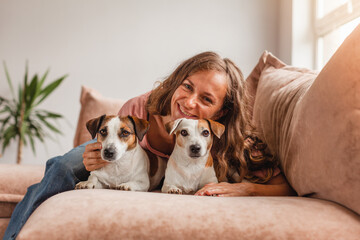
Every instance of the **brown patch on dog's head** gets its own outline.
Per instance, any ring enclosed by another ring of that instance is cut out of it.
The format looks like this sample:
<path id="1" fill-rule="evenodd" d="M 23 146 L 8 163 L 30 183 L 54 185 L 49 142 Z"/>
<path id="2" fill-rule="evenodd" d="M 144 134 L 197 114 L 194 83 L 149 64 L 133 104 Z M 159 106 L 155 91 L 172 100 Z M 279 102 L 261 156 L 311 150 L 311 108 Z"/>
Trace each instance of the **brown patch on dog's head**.
<path id="1" fill-rule="evenodd" d="M 180 123 L 181 123 L 182 119 L 178 119 L 174 121 L 171 121 L 165 124 L 165 128 L 169 135 L 170 135 L 176 130 Z"/>
<path id="2" fill-rule="evenodd" d="M 136 147 L 137 143 L 136 138 L 138 138 L 140 142 L 141 141 L 148 130 L 149 128 L 149 122 L 145 120 L 137 118 L 138 117 L 132 116 L 122 117 L 121 120 L 122 125 L 120 131 L 128 131 L 131 133 L 126 139 L 123 135 L 122 140 L 127 142 L 128 146 L 129 151 L 130 150 Z M 121 137 L 121 133 L 119 133 L 120 135 Z"/>
<path id="3" fill-rule="evenodd" d="M 140 119 L 134 116 L 130 116 L 129 114 L 128 118 L 132 123 L 134 127 L 135 133 L 139 140 L 142 141 L 142 140 L 144 136 L 148 130 L 150 126 L 148 121 L 143 119 Z"/>
<path id="4" fill-rule="evenodd" d="M 102 114 L 102 116 L 89 120 L 86 124 L 88 130 L 92 136 L 92 138 L 98 137 L 98 142 L 102 142 L 106 138 L 108 134 L 108 128 L 107 124 L 111 119 L 116 118 L 120 118 L 120 125 L 117 131 L 117 135 L 121 141 L 127 142 L 129 150 L 135 147 L 137 142 L 136 139 L 137 136 L 141 142 L 149 127 L 148 121 L 140 119 L 136 117 L 131 116 L 125 117 L 120 117 L 116 115 L 111 115 L 107 116 Z"/>
<path id="5" fill-rule="evenodd" d="M 216 137 L 220 139 L 220 138 L 223 134 L 225 130 L 225 126 L 220 123 L 217 122 L 209 119 L 207 119 L 205 120 L 209 123 L 211 131 L 213 132 Z"/>
<path id="6" fill-rule="evenodd" d="M 127 117 L 121 117 L 120 120 L 120 126 L 118 130 L 118 134 L 120 141 L 125 142 L 128 146 L 128 148 L 126 149 L 130 150 L 136 147 L 137 143 L 136 139 L 135 128 L 132 121 Z"/>
<path id="7" fill-rule="evenodd" d="M 86 124 L 87 129 L 90 133 L 93 139 L 95 138 L 100 128 L 101 127 L 106 116 L 107 115 L 102 115 L 102 116 L 89 120 Z"/>
<path id="8" fill-rule="evenodd" d="M 169 122 L 165 124 L 165 128 L 168 133 L 169 134 L 173 134 L 175 131 L 176 140 L 176 144 L 181 147 L 184 147 L 185 145 L 183 141 L 183 138 L 179 137 L 181 136 L 181 131 L 177 129 L 182 121 L 182 119 L 177 119 L 177 120 Z"/>
<path id="9" fill-rule="evenodd" d="M 87 127 L 89 131 L 92 135 L 94 134 L 93 138 L 97 137 L 98 142 L 103 142 L 108 135 L 108 123 L 111 119 L 118 118 L 121 120 L 119 116 L 115 115 L 107 115 L 109 116 L 104 115 L 100 116 L 100 117 L 92 119 L 87 122 Z"/>
<path id="10" fill-rule="evenodd" d="M 175 134 L 176 136 L 176 144 L 180 147 L 184 148 L 185 146 L 185 141 L 184 137 L 181 137 L 181 132 L 179 129 L 178 132 L 177 130 Z"/>
<path id="11" fill-rule="evenodd" d="M 207 139 L 207 150 L 211 149 L 213 142 L 212 133 L 210 125 L 208 121 L 203 119 L 199 119 L 198 122 L 198 129 L 201 134 L 205 133 L 203 132 L 208 130 L 209 136 Z"/>

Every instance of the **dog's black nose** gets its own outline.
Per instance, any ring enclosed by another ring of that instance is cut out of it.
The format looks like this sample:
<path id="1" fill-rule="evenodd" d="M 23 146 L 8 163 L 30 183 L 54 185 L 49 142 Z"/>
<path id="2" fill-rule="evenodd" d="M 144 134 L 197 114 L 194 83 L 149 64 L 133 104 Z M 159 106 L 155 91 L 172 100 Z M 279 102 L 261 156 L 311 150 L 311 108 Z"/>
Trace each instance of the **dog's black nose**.
<path id="1" fill-rule="evenodd" d="M 112 158 L 114 156 L 115 152 L 115 150 L 110 148 L 104 150 L 104 154 L 106 158 Z"/>
<path id="2" fill-rule="evenodd" d="M 192 153 L 196 154 L 200 152 L 201 148 L 202 147 L 198 144 L 193 144 L 195 145 L 191 145 L 190 148 L 191 153 Z"/>

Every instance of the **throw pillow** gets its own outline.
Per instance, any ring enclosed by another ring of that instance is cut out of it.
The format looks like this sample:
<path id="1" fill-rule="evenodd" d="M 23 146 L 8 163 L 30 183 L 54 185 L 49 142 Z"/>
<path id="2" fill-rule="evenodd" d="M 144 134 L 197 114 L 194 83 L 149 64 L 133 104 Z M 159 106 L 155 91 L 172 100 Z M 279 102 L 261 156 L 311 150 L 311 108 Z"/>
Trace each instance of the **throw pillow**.
<path id="1" fill-rule="evenodd" d="M 290 184 L 300 196 L 309 196 L 337 202 L 360 214 L 360 206 L 358 202 L 360 198 L 360 113 L 360 70 L 359 66 L 360 58 L 360 25 L 354 31 L 344 42 L 319 74 L 309 70 L 288 66 L 268 52 L 263 53 L 258 64 L 247 79 L 251 92 L 256 94 L 253 101 L 253 119 L 261 137 L 268 145 L 273 154 L 279 158 L 282 169 Z"/>
<path id="2" fill-rule="evenodd" d="M 91 119 L 99 116 L 105 114 L 111 114 L 116 115 L 124 103 L 124 101 L 120 99 L 107 98 L 102 96 L 99 92 L 94 89 L 84 86 L 83 85 L 80 98 L 81 108 L 78 120 L 78 122 L 74 139 L 74 147 L 78 146 L 90 140 L 91 140 L 91 136 L 86 128 L 86 122 Z"/>

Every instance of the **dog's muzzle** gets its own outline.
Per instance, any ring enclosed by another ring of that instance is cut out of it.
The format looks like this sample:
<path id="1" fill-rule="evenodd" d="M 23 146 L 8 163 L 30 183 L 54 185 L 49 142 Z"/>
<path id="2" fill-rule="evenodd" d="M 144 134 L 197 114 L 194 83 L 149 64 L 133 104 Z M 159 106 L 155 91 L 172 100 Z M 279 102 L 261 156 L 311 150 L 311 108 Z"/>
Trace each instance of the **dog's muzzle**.
<path id="1" fill-rule="evenodd" d="M 201 150 L 201 146 L 198 144 L 192 144 L 194 145 L 190 145 L 189 148 L 189 153 L 190 157 L 195 158 L 196 158 L 201 156 L 200 152 Z"/>
<path id="2" fill-rule="evenodd" d="M 106 160 L 110 161 L 115 160 L 116 153 L 116 149 L 112 148 L 108 148 L 104 149 L 104 152 L 103 152 L 105 160 Z"/>

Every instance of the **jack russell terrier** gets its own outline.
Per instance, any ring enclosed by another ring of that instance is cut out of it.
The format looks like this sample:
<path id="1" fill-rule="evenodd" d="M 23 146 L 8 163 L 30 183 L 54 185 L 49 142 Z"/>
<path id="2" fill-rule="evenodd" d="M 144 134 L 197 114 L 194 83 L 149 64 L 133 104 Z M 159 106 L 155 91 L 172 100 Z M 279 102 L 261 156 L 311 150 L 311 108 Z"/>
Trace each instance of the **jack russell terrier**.
<path id="1" fill-rule="evenodd" d="M 121 117 L 114 115 L 107 116 L 103 115 L 99 117 L 89 120 L 86 124 L 88 130 L 93 138 L 97 137 L 97 141 L 102 143 L 101 157 L 110 163 L 100 169 L 91 172 L 87 181 L 79 182 L 75 187 L 75 189 L 107 188 L 132 191 L 147 191 L 157 186 L 160 182 L 163 175 L 159 172 L 152 170 L 153 173 L 150 180 L 149 177 L 150 167 L 148 155 L 139 143 L 143 138 L 149 127 L 148 121 L 133 116 Z M 158 166 L 162 164 L 153 164 Z"/>
<path id="2" fill-rule="evenodd" d="M 206 120 L 202 119 L 198 120 L 194 120 L 182 118 L 166 124 L 166 128 L 169 134 L 176 134 L 176 143 L 173 151 L 168 161 L 166 170 L 164 183 L 162 188 L 162 192 L 180 194 L 192 194 L 207 184 L 212 182 L 217 183 L 218 181 L 214 170 L 212 157 L 210 152 L 213 141 L 213 134 L 219 139 L 224 132 L 226 128 L 221 124 L 211 120 Z"/>

